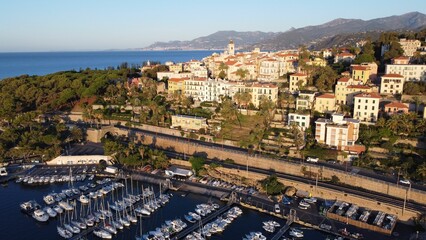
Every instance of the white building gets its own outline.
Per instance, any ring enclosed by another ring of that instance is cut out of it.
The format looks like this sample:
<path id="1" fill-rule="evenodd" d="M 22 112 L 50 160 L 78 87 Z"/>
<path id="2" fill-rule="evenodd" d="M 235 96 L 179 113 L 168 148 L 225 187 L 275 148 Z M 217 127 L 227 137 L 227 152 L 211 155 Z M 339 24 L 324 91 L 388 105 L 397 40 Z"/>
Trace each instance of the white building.
<path id="1" fill-rule="evenodd" d="M 315 99 L 315 93 L 306 93 L 300 92 L 297 98 L 296 99 L 296 110 L 308 110 L 313 108 Z"/>
<path id="2" fill-rule="evenodd" d="M 290 126 L 294 124 L 298 125 L 303 131 L 310 126 L 310 115 L 308 114 L 290 113 L 289 112 L 287 122 L 288 126 Z"/>
<path id="3" fill-rule="evenodd" d="M 184 115 L 172 115 L 172 128 L 180 127 L 185 130 L 198 130 L 202 128 L 206 128 L 208 127 L 207 123 L 207 119 L 203 117 L 192 116 Z"/>
<path id="4" fill-rule="evenodd" d="M 426 65 L 401 64 L 387 64 L 386 66 L 385 73 L 388 74 L 398 74 L 403 76 L 404 77 L 404 81 L 426 81 Z"/>
<path id="5" fill-rule="evenodd" d="M 404 56 L 407 56 L 412 57 L 417 50 L 421 46 L 421 42 L 418 40 L 414 40 L 402 38 L 402 39 L 399 40 L 401 47 L 404 51 Z"/>
<path id="6" fill-rule="evenodd" d="M 315 138 L 317 142 L 324 144 L 331 147 L 335 147 L 339 150 L 345 150 L 347 146 L 353 146 L 357 140 L 359 135 L 359 121 L 354 119 L 348 118 L 344 118 L 343 114 L 336 114 L 336 113 L 332 115 L 332 119 L 319 118 L 315 123 Z"/>
<path id="7" fill-rule="evenodd" d="M 270 81 L 275 80 L 279 78 L 280 70 L 280 62 L 276 60 L 271 58 L 266 58 L 268 59 L 261 60 L 259 69 L 259 73 L 258 80 L 261 81 Z"/>
<path id="8" fill-rule="evenodd" d="M 360 94 L 354 96 L 354 109 L 353 118 L 359 120 L 363 122 L 376 122 L 378 118 L 379 106 L 379 104 L 381 97 L 378 93 L 360 93 Z"/>
<path id="9" fill-rule="evenodd" d="M 380 94 L 402 94 L 403 92 L 404 78 L 402 75 L 396 74 L 386 74 L 381 77 L 380 92 Z"/>
<path id="10" fill-rule="evenodd" d="M 93 164 L 98 164 L 103 161 L 107 164 L 110 165 L 112 164 L 112 158 L 111 156 L 99 155 L 82 155 L 78 156 L 59 156 L 47 162 L 48 165 L 72 165 Z"/>
<path id="11" fill-rule="evenodd" d="M 194 76 L 194 74 L 192 73 L 178 73 L 171 71 L 167 72 L 157 72 L 157 80 L 161 80 L 165 77 L 169 79 L 176 78 L 193 78 Z"/>
<path id="12" fill-rule="evenodd" d="M 209 79 L 205 81 L 204 80 L 203 85 L 204 87 L 202 96 L 201 101 L 214 101 L 221 102 L 222 97 L 226 96 L 230 96 L 230 85 L 228 81 L 217 79 Z"/>
<path id="13" fill-rule="evenodd" d="M 190 97 L 197 101 L 203 101 L 204 97 L 204 85 L 207 80 L 206 78 L 192 78 L 194 79 L 189 79 L 184 81 L 184 92 L 185 96 Z"/>

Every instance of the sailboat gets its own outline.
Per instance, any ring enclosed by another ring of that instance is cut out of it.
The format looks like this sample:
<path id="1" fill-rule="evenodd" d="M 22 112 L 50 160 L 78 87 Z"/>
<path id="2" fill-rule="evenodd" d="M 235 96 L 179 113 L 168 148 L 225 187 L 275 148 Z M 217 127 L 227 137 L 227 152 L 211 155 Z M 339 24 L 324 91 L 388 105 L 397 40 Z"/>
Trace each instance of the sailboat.
<path id="1" fill-rule="evenodd" d="M 145 239 L 143 235 L 142 226 L 142 216 L 140 220 L 139 233 L 137 233 L 135 239 L 138 240 L 143 240 Z"/>
<path id="2" fill-rule="evenodd" d="M 60 226 L 61 224 L 62 226 L 62 221 L 60 220 L 62 220 L 61 216 L 59 216 L 60 222 L 60 225 L 58 225 L 57 227 L 57 231 L 60 236 L 66 239 L 68 239 L 72 237 L 73 235 L 70 231 L 61 226 Z M 64 216 L 65 218 L 65 215 Z"/>

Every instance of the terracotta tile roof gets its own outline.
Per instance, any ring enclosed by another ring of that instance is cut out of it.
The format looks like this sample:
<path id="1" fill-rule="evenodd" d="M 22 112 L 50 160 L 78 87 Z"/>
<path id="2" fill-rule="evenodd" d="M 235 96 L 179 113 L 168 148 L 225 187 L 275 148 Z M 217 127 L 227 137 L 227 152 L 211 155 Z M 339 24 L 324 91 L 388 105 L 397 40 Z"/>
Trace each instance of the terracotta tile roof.
<path id="1" fill-rule="evenodd" d="M 321 95 L 320 95 L 315 98 L 321 98 L 334 99 L 335 97 L 335 95 L 333 94 L 326 93 Z"/>
<path id="2" fill-rule="evenodd" d="M 370 89 L 371 87 L 364 85 L 351 85 L 346 88 L 364 89 Z"/>
<path id="3" fill-rule="evenodd" d="M 347 77 L 343 77 L 341 78 L 336 82 L 347 82 L 351 79 Z"/>
<path id="4" fill-rule="evenodd" d="M 355 153 L 359 154 L 366 151 L 366 147 L 363 145 L 352 145 L 350 146 L 346 146 L 346 150 L 350 151 L 351 152 L 357 152 Z"/>
<path id="5" fill-rule="evenodd" d="M 371 98 L 379 98 L 379 99 L 381 98 L 380 94 L 376 93 L 361 93 L 354 96 L 356 97 Z"/>
<path id="6" fill-rule="evenodd" d="M 368 70 L 368 67 L 364 66 L 352 66 L 352 70 L 356 70 L 363 71 Z"/>
<path id="7" fill-rule="evenodd" d="M 308 76 L 306 74 L 300 73 L 295 73 L 291 75 L 289 76 Z"/>
<path id="8" fill-rule="evenodd" d="M 400 56 L 392 59 L 396 60 L 409 60 L 409 57 L 402 56 Z"/>
<path id="9" fill-rule="evenodd" d="M 236 61 L 230 61 L 230 60 L 226 62 L 223 64 L 230 66 L 235 64 L 236 63 L 238 62 Z"/>
<path id="10" fill-rule="evenodd" d="M 404 108 L 408 109 L 408 107 L 404 104 L 400 102 L 392 102 L 387 104 L 386 103 L 385 108 L 391 107 L 394 108 Z"/>
<path id="11" fill-rule="evenodd" d="M 352 54 L 347 52 L 344 52 L 337 55 L 340 57 L 353 57 L 356 56 Z"/>
<path id="12" fill-rule="evenodd" d="M 275 85 L 270 83 L 256 83 L 252 85 L 252 87 L 265 88 L 279 88 Z"/>
<path id="13" fill-rule="evenodd" d="M 390 74 L 386 74 L 381 77 L 396 78 L 405 78 L 401 75 L 399 74 L 395 74 L 391 73 Z"/>
<path id="14" fill-rule="evenodd" d="M 189 78 L 172 78 L 167 81 L 172 82 L 181 82 L 185 80 L 189 80 Z"/>

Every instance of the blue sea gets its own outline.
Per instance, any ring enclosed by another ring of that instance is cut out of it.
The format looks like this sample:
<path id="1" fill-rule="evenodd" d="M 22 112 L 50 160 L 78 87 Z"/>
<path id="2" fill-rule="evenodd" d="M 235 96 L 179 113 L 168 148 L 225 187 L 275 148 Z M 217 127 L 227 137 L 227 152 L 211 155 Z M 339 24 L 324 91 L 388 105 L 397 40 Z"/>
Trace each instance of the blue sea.
<path id="1" fill-rule="evenodd" d="M 20 53 L 0 53 L 0 79 L 17 76 L 25 74 L 32 75 L 43 75 L 59 71 L 72 70 L 76 70 L 88 68 L 95 69 L 104 69 L 108 67 L 116 67 L 126 61 L 130 67 L 132 64 L 139 65 L 146 61 L 154 61 L 164 63 L 167 61 L 178 62 L 184 62 L 193 59 L 200 60 L 205 57 L 211 55 L 214 51 L 206 51 L 104 51 L 82 52 L 42 52 Z"/>

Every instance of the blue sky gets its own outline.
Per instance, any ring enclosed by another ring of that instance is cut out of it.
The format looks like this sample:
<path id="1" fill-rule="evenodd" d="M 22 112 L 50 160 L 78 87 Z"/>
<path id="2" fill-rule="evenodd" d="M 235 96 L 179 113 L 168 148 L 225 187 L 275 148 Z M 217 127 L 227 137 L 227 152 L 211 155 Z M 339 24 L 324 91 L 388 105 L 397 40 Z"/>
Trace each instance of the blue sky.
<path id="1" fill-rule="evenodd" d="M 188 40 L 213 33 L 220 30 L 255 31 L 285 31 L 292 27 L 298 28 L 310 25 L 318 25 L 337 18 L 356 18 L 365 20 L 393 15 L 398 15 L 413 11 L 426 12 L 426 0 L 412 0 L 405 2 L 398 0 L 360 0 L 356 1 L 328 0 L 301 0 L 297 1 L 275 0 L 216 0 L 206 1 L 184 0 L 81 0 L 64 1 L 58 0 L 0 0 L 0 52 L 101 50 L 110 49 L 121 49 L 145 47 L 157 41 L 182 40 Z"/>

